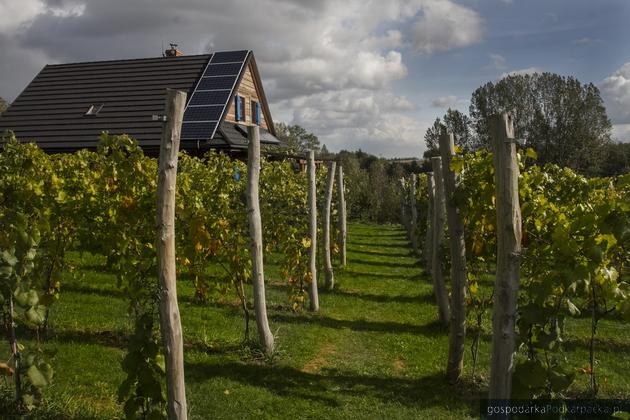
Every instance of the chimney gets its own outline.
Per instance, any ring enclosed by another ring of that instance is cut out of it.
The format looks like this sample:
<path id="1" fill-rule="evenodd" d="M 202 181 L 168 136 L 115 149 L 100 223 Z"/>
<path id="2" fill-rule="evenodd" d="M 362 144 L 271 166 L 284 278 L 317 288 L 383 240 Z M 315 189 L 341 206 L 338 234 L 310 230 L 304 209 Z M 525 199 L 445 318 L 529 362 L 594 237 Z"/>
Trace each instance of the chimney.
<path id="1" fill-rule="evenodd" d="M 170 49 L 165 50 L 164 53 L 164 57 L 176 57 L 185 55 L 181 52 L 181 51 L 177 49 L 178 44 L 172 43 L 170 43 Z"/>

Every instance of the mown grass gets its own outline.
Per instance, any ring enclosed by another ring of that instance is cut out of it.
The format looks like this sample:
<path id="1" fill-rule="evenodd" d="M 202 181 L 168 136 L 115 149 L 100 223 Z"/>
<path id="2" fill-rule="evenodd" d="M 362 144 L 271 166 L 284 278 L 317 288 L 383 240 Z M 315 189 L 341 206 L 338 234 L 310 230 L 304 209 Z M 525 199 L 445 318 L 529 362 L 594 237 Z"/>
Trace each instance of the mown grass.
<path id="1" fill-rule="evenodd" d="M 447 386 L 444 376 L 447 346 L 447 331 L 438 324 L 430 281 L 423 273 L 417 259 L 409 255 L 409 246 L 400 227 L 350 224 L 348 269 L 336 271 L 337 289 L 330 293 L 321 293 L 321 313 L 291 312 L 287 299 L 287 289 L 279 279 L 277 258 L 272 256 L 267 263 L 268 303 L 271 326 L 277 337 L 278 352 L 272 363 L 261 361 L 243 341 L 243 317 L 235 295 L 221 297 L 208 304 L 196 303 L 191 282 L 182 277 L 178 285 L 186 348 L 186 380 L 190 417 L 194 419 L 380 418 L 397 419 L 477 417 L 477 399 L 484 393 L 489 360 L 489 336 L 482 337 L 477 377 L 472 379 L 468 351 L 465 379 L 456 387 Z M 51 331 L 43 348 L 54 352 L 55 382 L 46 392 L 46 402 L 33 416 L 40 418 L 88 418 L 109 419 L 122 417 L 121 407 L 116 398 L 117 388 L 124 378 L 120 365 L 124 353 L 125 341 L 131 327 L 125 296 L 117 288 L 115 277 L 103 268 L 104 260 L 100 256 L 72 254 L 77 270 L 65 276 L 61 296 L 51 312 Z M 630 397 L 630 339 L 626 324 L 611 320 L 602 320 L 599 328 L 598 365 L 601 396 Z M 589 319 L 575 319 L 568 324 L 567 357 L 577 365 L 586 366 L 588 358 Z M 573 389 L 577 393 L 587 388 L 587 375 L 579 376 Z M 0 382 L 1 401 L 10 401 L 10 388 Z M 0 341 L 0 360 L 8 359 L 7 341 Z"/>

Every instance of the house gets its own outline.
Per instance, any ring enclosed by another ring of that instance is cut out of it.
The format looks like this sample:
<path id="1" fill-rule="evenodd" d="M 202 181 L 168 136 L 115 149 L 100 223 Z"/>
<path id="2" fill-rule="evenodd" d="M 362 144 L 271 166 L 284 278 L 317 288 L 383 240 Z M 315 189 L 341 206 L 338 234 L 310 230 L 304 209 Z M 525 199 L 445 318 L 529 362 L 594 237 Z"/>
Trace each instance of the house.
<path id="1" fill-rule="evenodd" d="M 106 130 L 111 134 L 127 134 L 136 139 L 147 154 L 158 155 L 163 123 L 158 116 L 164 113 L 165 88 L 184 90 L 188 93 L 182 128 L 180 148 L 198 156 L 213 147 L 238 156 L 247 152 L 247 125 L 259 125 L 262 144 L 279 145 L 272 118 L 252 51 L 230 51 L 199 55 L 182 55 L 174 46 L 162 57 L 138 59 L 47 65 L 42 70 L 0 117 L 0 134 L 6 130 L 13 130 L 19 139 L 35 141 L 41 148 L 50 153 L 69 152 L 84 148 L 95 149 L 101 132 Z"/>

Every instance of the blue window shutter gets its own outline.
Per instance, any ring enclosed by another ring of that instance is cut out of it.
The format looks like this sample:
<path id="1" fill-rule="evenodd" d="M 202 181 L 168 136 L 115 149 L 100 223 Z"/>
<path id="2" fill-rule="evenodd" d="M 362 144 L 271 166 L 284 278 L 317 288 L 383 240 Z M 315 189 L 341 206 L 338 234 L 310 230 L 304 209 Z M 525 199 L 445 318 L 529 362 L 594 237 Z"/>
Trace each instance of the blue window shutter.
<path id="1" fill-rule="evenodd" d="M 256 102 L 256 122 L 258 126 L 261 126 L 262 121 L 261 114 L 261 107 L 259 102 Z"/>
<path id="2" fill-rule="evenodd" d="M 241 109 L 241 101 L 242 101 L 240 96 L 236 95 L 235 100 L 236 100 L 235 104 L 236 110 L 235 114 L 235 118 L 237 121 L 241 121 L 242 120 Z"/>

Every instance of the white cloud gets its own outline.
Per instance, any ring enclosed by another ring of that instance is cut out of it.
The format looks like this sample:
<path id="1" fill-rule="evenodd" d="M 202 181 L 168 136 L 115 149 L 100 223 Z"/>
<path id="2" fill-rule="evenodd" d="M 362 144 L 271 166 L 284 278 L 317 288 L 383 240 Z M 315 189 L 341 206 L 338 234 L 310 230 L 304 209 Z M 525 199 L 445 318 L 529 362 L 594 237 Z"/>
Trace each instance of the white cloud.
<path id="1" fill-rule="evenodd" d="M 607 112 L 613 123 L 618 124 L 630 124 L 630 61 L 601 82 L 600 86 L 607 110 Z M 615 131 L 617 132 L 626 132 L 622 126 Z"/>
<path id="2" fill-rule="evenodd" d="M 506 67 L 506 58 L 502 56 L 503 55 L 490 53 L 489 55 L 491 61 L 490 68 L 501 70 L 505 69 Z"/>
<path id="3" fill-rule="evenodd" d="M 537 67 L 531 67 L 527 68 L 501 73 L 500 79 L 511 75 L 522 75 L 538 73 L 543 73 L 543 70 Z"/>
<path id="4" fill-rule="evenodd" d="M 84 4 L 59 1 L 54 6 L 48 6 L 45 0 L 0 0 L 0 33 L 9 34 L 19 29 L 26 29 L 39 15 L 49 14 L 56 17 L 72 17 L 81 16 L 86 8 Z"/>
<path id="5" fill-rule="evenodd" d="M 431 103 L 432 106 L 437 108 L 441 108 L 454 107 L 458 101 L 458 100 L 457 96 L 451 95 L 447 96 L 445 96 L 434 99 Z"/>
<path id="6" fill-rule="evenodd" d="M 340 91 L 331 91 L 302 96 L 282 101 L 278 104 L 280 108 L 284 108 L 285 114 L 291 113 L 293 122 L 302 125 L 312 127 L 327 133 L 340 128 L 370 125 L 373 121 L 386 118 L 386 116 L 401 112 L 411 111 L 415 109 L 415 105 L 405 98 L 385 92 L 376 92 L 365 89 L 348 89 Z"/>
<path id="7" fill-rule="evenodd" d="M 617 141 L 626 142 L 630 142 L 630 124 L 614 124 L 612 131 L 612 137 Z"/>
<path id="8" fill-rule="evenodd" d="M 86 5 L 84 4 L 68 4 L 63 7 L 51 7 L 47 9 L 47 12 L 51 14 L 56 17 L 66 18 L 71 17 L 79 17 L 84 14 Z"/>
<path id="9" fill-rule="evenodd" d="M 413 118 L 405 114 L 417 108 L 408 99 L 385 92 L 354 88 L 336 92 L 332 91 L 303 96 L 282 101 L 278 105 L 279 110 L 278 114 L 288 120 L 308 128 L 317 134 L 322 142 L 330 149 L 335 150 L 351 147 L 391 156 L 407 156 L 401 150 L 419 147 L 421 136 L 424 132 L 424 127 Z M 360 143 L 349 145 L 348 139 L 361 139 Z"/>
<path id="10" fill-rule="evenodd" d="M 45 10 L 45 6 L 42 0 L 23 0 L 19 1 L 7 0 L 0 0 L 0 33 L 9 33 L 28 23 Z"/>
<path id="11" fill-rule="evenodd" d="M 479 14 L 473 10 L 450 1 L 442 1 L 436 0 L 424 3 L 422 9 L 422 17 L 415 23 L 413 44 L 417 51 L 428 53 L 469 46 L 480 42 L 483 37 L 483 20 Z"/>

